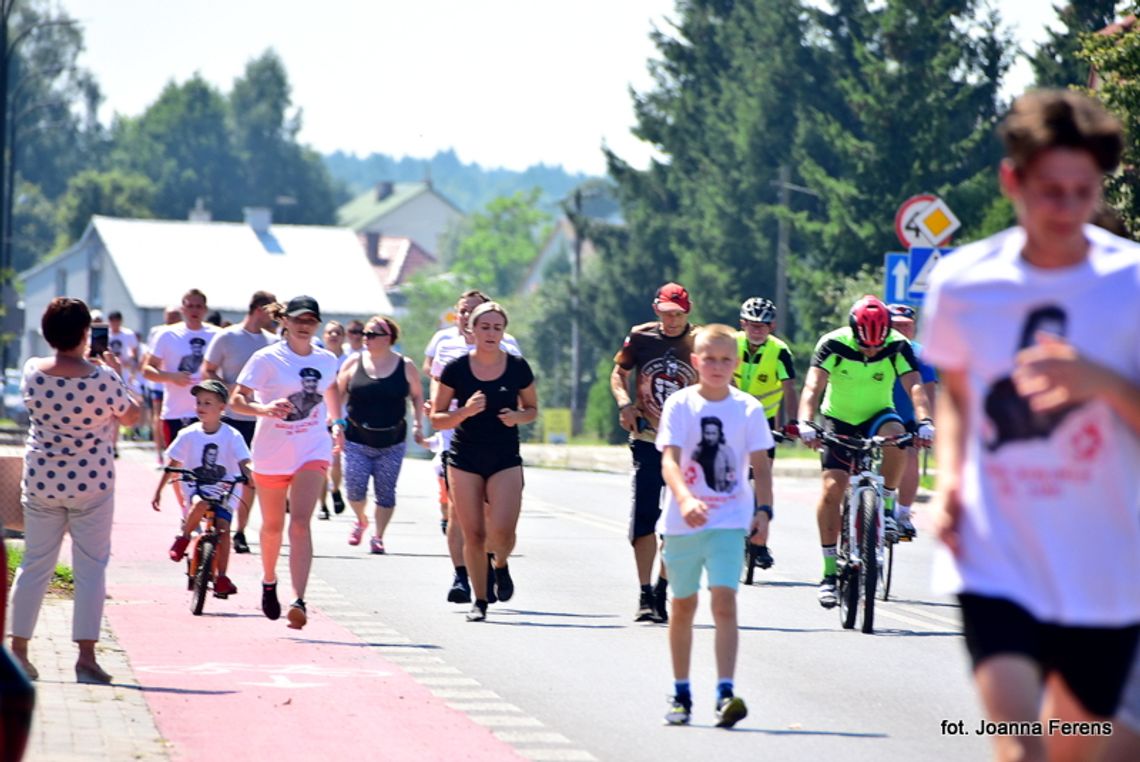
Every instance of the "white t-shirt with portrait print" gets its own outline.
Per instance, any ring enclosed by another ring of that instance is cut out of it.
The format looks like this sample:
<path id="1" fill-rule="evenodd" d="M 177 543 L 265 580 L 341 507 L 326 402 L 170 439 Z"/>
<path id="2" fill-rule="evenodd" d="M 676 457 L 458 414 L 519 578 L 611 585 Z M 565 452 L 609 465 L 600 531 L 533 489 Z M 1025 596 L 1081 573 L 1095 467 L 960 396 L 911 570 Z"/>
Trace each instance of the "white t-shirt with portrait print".
<path id="1" fill-rule="evenodd" d="M 240 373 L 236 383 L 254 390 L 254 401 L 264 404 L 280 399 L 288 399 L 293 405 L 293 411 L 284 419 L 259 416 L 252 444 L 253 468 L 255 472 L 267 475 L 291 474 L 308 461 L 330 461 L 332 456 L 332 441 L 326 426 L 327 413 L 323 393 L 336 379 L 339 361 L 331 352 L 314 346 L 308 355 L 298 355 L 289 346 L 287 341 L 280 341 L 254 353 Z"/>
<path id="2" fill-rule="evenodd" d="M 1018 350 L 1035 343 L 1038 330 L 1061 336 L 1084 357 L 1140 384 L 1140 246 L 1093 226 L 1085 226 L 1089 257 L 1078 265 L 1054 269 L 1035 268 L 1020 256 L 1027 237 L 1019 227 L 957 250 L 935 267 L 928 292 L 921 339 L 924 359 L 942 370 L 965 372 L 968 383 L 967 436 L 961 488 L 960 553 L 956 558 L 939 544 L 935 558 L 934 587 L 941 593 L 965 592 L 1010 599 L 1042 621 L 1069 626 L 1112 627 L 1140 623 L 1140 441 L 1104 401 L 1092 401 L 1049 414 L 1034 413 L 1010 382 Z"/>
<path id="3" fill-rule="evenodd" d="M 748 478 L 751 453 L 770 449 L 775 445 L 762 404 L 752 396 L 734 387 L 728 387 L 728 396 L 718 401 L 707 400 L 699 392 L 699 384 L 676 391 L 667 398 L 662 412 L 656 440 L 657 449 L 663 453 L 668 446 L 679 446 L 681 471 L 691 492 L 709 507 L 707 524 L 694 528 L 686 524 L 673 491 L 666 486 L 661 497 L 662 514 L 657 527 L 658 533 L 666 535 L 686 535 L 709 529 L 739 529 L 744 533 L 750 527 L 755 507 L 755 495 Z"/>
<path id="4" fill-rule="evenodd" d="M 199 330 L 192 330 L 184 322 L 172 325 L 158 335 L 151 351 L 153 356 L 161 361 L 161 372 L 189 372 L 193 384 L 203 379 L 206 349 L 212 338 L 220 329 L 205 322 Z M 168 382 L 163 384 L 164 390 L 161 418 L 165 420 L 196 417 L 196 405 L 190 391 L 191 385 L 183 386 Z"/>
<path id="5" fill-rule="evenodd" d="M 200 421 L 180 430 L 177 436 L 165 451 L 166 459 L 180 462 L 182 467 L 195 472 L 204 481 L 194 484 L 194 490 L 206 496 L 218 497 L 229 489 L 228 485 L 210 484 L 210 480 L 233 479 L 241 474 L 240 463 L 250 459 L 250 453 L 241 434 L 231 426 L 221 423 L 217 431 L 207 434 Z M 239 487 L 231 497 L 228 507 L 235 510 L 241 492 Z"/>

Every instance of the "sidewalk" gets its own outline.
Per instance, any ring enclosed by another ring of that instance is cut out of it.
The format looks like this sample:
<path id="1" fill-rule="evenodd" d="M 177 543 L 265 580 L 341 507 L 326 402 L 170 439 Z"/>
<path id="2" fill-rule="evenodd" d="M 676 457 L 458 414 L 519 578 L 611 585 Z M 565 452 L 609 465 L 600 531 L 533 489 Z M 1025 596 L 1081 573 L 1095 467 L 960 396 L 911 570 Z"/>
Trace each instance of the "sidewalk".
<path id="1" fill-rule="evenodd" d="M 392 760 L 503 760 L 536 757 L 505 742 L 489 718 L 470 713 L 476 706 L 460 700 L 478 692 L 434 687 L 460 684 L 447 678 L 423 679 L 440 659 L 360 612 L 339 611 L 338 618 L 352 622 L 345 628 L 324 612 L 338 607 L 337 593 L 314 577 L 309 594 L 309 622 L 303 631 L 288 630 L 284 619 L 269 623 L 260 612 L 258 555 L 232 556 L 231 573 L 241 592 L 226 601 L 208 598 L 205 615 L 193 618 L 188 609 L 184 574 L 165 557 L 176 507 L 171 498 L 160 514 L 148 508 L 156 474 L 148 453 L 127 451 L 119 463 L 114 534 L 103 635 L 97 651 L 101 664 L 116 678 L 112 686 L 77 685 L 72 671 L 76 652 L 70 636 L 71 601 L 47 600 L 28 653 L 40 672 L 28 760 L 198 759 L 208 748 L 241 754 L 249 759 L 378 758 L 374 739 L 384 738 L 382 758 Z M 280 598 L 288 606 L 287 562 L 283 555 Z M 366 728 L 369 733 L 347 733 L 345 728 Z M 66 563 L 71 551 L 66 543 L 61 558 Z"/>

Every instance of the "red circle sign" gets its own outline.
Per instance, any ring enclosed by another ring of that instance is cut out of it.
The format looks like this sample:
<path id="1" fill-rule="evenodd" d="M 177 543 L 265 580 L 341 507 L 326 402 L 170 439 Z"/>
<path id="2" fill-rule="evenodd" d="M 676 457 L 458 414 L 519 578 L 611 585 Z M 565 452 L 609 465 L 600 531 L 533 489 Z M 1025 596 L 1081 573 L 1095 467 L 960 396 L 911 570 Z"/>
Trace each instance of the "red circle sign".
<path id="1" fill-rule="evenodd" d="M 894 222 L 896 234 L 903 246 L 907 249 L 927 243 L 915 227 L 912 231 L 908 226 L 911 222 L 912 217 L 922 211 L 922 209 L 936 201 L 937 197 L 932 194 L 918 194 L 907 199 L 897 210 Z"/>

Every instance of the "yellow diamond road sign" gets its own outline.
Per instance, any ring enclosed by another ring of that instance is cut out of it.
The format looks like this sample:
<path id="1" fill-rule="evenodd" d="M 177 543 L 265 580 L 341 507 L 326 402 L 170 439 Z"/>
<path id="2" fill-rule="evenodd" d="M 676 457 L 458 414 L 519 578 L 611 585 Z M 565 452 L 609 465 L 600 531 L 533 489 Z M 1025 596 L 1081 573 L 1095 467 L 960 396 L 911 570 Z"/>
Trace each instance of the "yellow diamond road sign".
<path id="1" fill-rule="evenodd" d="M 942 199 L 938 197 L 934 202 L 929 204 L 916 215 L 914 222 L 924 237 L 936 245 L 944 242 L 952 236 L 961 226 L 960 222 Z"/>

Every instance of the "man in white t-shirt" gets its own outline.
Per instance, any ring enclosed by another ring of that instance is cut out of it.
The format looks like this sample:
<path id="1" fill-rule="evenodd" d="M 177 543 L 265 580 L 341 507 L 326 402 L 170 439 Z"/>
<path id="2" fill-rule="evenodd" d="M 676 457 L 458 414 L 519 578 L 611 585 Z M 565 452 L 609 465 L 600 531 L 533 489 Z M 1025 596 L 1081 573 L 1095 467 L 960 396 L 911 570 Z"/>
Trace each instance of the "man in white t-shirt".
<path id="1" fill-rule="evenodd" d="M 925 356 L 940 372 L 936 532 L 944 544 L 936 558 L 935 587 L 958 594 L 976 682 L 991 722 L 1008 723 L 994 739 L 997 757 L 1011 759 L 1096 759 L 1140 635 L 1140 247 L 1089 224 L 1100 200 L 1103 178 L 1117 167 L 1123 144 L 1121 125 L 1097 103 L 1075 92 L 1042 90 L 1018 97 L 1000 130 L 1008 154 L 999 171 L 1002 187 L 1016 209 L 1020 226 L 960 249 L 934 268 L 922 338 Z M 1050 722 L 1105 722 L 1093 733 L 1064 734 Z"/>
<path id="2" fill-rule="evenodd" d="M 144 363 L 143 374 L 149 380 L 163 385 L 164 393 L 160 415 L 164 431 L 165 441 L 171 442 L 180 430 L 196 421 L 194 399 L 189 389 L 203 378 L 206 346 L 219 329 L 203 320 L 208 307 L 206 296 L 199 289 L 191 289 L 182 298 L 183 322 L 170 326 L 158 335 Z"/>
<path id="3" fill-rule="evenodd" d="M 222 330 L 213 337 L 206 349 L 204 375 L 222 382 L 231 390 L 246 362 L 258 350 L 277 340 L 270 330 L 274 323 L 265 307 L 276 302 L 276 297 L 267 291 L 257 291 L 252 296 L 246 317 L 239 323 Z M 237 526 L 233 539 L 234 551 L 239 554 L 251 552 L 245 534 L 255 495 L 254 484 L 248 485 L 249 499 L 239 507 Z M 228 407 L 222 420 L 240 433 L 247 446 L 251 446 L 257 418 L 237 413 Z"/>
<path id="4" fill-rule="evenodd" d="M 149 381 L 142 370 L 146 363 L 146 359 L 157 340 L 158 336 L 170 326 L 181 322 L 182 317 L 180 307 L 170 306 L 164 309 L 163 323 L 152 327 L 148 333 L 146 343 L 139 347 L 139 378 L 141 386 L 146 395 L 153 440 L 156 446 L 159 463 L 164 462 L 164 455 L 167 442 L 161 417 L 161 411 L 164 394 L 163 384 Z"/>

